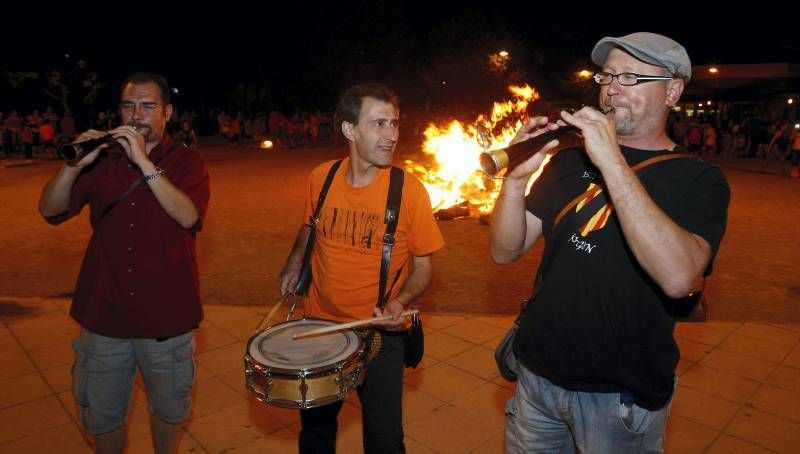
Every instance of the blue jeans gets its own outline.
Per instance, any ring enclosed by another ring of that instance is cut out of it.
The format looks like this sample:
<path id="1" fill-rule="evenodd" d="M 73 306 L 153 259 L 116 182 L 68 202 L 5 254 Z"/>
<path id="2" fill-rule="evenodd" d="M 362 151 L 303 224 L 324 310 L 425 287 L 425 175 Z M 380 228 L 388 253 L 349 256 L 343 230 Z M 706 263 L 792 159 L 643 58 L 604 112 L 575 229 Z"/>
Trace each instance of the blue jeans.
<path id="1" fill-rule="evenodd" d="M 190 394 L 194 380 L 195 368 L 193 357 L 194 343 L 192 331 L 160 342 L 154 339 L 123 339 L 106 337 L 82 328 L 80 338 L 72 342 L 76 356 L 72 371 L 73 380 L 72 393 L 81 410 L 81 420 L 87 433 L 94 435 L 110 432 L 124 425 L 131 396 L 136 367 L 140 369 L 147 391 L 150 413 L 167 423 L 178 424 L 187 418 L 191 405 Z"/>
<path id="2" fill-rule="evenodd" d="M 630 402 L 619 393 L 591 393 L 566 390 L 531 372 L 522 366 L 514 395 L 506 404 L 505 454 L 532 453 L 662 453 L 666 424 L 671 401 L 658 411 L 649 411 Z"/>

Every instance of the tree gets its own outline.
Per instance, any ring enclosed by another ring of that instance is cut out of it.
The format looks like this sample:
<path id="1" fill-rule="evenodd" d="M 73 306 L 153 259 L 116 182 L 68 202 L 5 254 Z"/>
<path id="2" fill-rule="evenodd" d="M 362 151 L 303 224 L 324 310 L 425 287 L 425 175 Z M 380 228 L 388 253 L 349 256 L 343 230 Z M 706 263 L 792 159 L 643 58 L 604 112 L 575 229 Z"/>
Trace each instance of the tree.
<path id="1" fill-rule="evenodd" d="M 68 54 L 61 64 L 50 68 L 31 71 L 4 71 L 4 77 L 12 90 L 19 91 L 32 91 L 38 95 L 33 102 L 38 104 L 24 106 L 28 109 L 40 108 L 38 103 L 51 99 L 57 102 L 62 112 L 70 112 L 75 118 L 79 128 L 84 128 L 90 115 L 94 113 L 97 105 L 104 101 L 107 94 L 107 84 L 100 78 L 100 73 L 90 66 L 86 60 L 79 59 L 73 63 Z"/>
<path id="2" fill-rule="evenodd" d="M 430 61 L 424 71 L 423 77 L 437 107 L 452 112 L 465 112 L 484 111 L 493 102 L 507 97 L 507 85 L 526 83 L 526 64 L 535 54 L 525 49 L 524 41 L 505 25 L 502 20 L 482 13 L 469 11 L 441 25 L 430 33 L 429 40 Z"/>

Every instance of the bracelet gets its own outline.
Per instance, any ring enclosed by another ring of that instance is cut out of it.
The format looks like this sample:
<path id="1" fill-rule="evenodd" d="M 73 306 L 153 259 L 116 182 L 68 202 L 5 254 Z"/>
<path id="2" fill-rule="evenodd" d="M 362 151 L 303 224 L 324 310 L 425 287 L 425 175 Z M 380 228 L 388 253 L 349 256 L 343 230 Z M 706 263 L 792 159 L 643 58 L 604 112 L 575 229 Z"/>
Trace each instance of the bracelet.
<path id="1" fill-rule="evenodd" d="M 165 170 L 159 167 L 156 167 L 156 169 L 155 173 L 149 175 L 145 175 L 144 177 L 144 181 L 149 182 L 156 179 L 161 176 L 165 174 Z"/>

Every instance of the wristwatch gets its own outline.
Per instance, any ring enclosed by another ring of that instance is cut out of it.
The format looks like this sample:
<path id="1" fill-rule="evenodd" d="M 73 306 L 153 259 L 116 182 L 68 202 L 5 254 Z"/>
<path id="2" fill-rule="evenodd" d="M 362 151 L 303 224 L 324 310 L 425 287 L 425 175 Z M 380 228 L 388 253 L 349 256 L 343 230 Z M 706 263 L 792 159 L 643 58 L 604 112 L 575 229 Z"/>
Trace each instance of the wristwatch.
<path id="1" fill-rule="evenodd" d="M 144 181 L 149 182 L 156 179 L 161 176 L 165 174 L 165 170 L 159 167 L 156 167 L 156 171 L 152 174 L 144 176 Z"/>

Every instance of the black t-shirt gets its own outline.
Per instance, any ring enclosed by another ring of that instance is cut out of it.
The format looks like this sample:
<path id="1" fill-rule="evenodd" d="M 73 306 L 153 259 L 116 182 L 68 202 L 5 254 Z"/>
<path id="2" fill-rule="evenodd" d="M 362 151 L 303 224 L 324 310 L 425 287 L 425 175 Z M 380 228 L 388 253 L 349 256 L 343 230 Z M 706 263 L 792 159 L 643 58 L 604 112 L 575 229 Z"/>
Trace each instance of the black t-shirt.
<path id="1" fill-rule="evenodd" d="M 593 216 L 572 209 L 561 221 L 556 231 L 552 228 L 556 217 L 563 207 L 593 184 L 601 182 L 602 175 L 591 163 L 583 148 L 566 149 L 555 155 L 533 187 L 526 201 L 527 210 L 542 220 L 546 245 L 543 263 L 547 263 L 535 300 L 528 304 L 521 321 L 514 348 L 520 360 L 528 369 L 566 389 L 588 392 L 632 392 L 637 405 L 652 410 L 660 409 L 670 399 L 679 352 L 672 335 L 675 321 L 669 314 L 671 301 L 638 264 L 626 243 L 613 209 L 599 201 L 586 206 L 596 211 Z M 654 202 L 677 224 L 708 241 L 714 257 L 725 230 L 730 191 L 722 170 L 697 159 L 688 157 L 658 162 L 638 172 L 639 177 Z M 622 152 L 630 166 L 670 150 L 651 151 L 622 147 Z"/>

